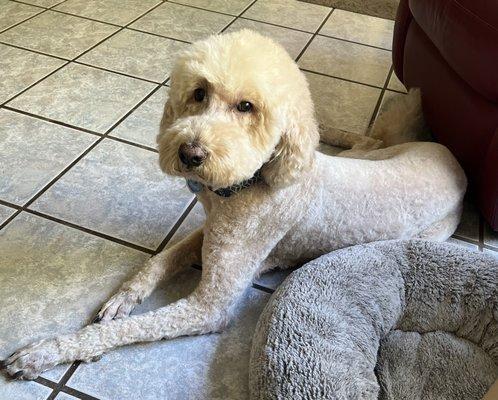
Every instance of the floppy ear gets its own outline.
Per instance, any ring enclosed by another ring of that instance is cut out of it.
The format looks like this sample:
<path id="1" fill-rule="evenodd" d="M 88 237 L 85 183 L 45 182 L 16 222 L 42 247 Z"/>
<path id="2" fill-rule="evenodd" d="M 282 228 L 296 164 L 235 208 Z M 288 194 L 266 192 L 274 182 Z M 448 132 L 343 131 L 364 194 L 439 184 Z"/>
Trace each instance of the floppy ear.
<path id="1" fill-rule="evenodd" d="M 174 117 L 174 112 L 173 110 L 171 97 L 168 97 L 168 98 L 165 104 L 161 121 L 160 126 L 161 130 L 166 129 L 170 126 L 173 121 Z"/>
<path id="2" fill-rule="evenodd" d="M 319 136 L 318 127 L 312 112 L 307 112 L 304 114 L 294 109 L 286 112 L 282 119 L 283 125 L 281 136 L 279 141 L 269 162 L 264 165 L 261 172 L 266 183 L 271 186 L 278 187 L 285 187 L 297 181 L 303 172 L 307 170 L 312 166 L 315 156 L 315 150 L 319 141 Z"/>

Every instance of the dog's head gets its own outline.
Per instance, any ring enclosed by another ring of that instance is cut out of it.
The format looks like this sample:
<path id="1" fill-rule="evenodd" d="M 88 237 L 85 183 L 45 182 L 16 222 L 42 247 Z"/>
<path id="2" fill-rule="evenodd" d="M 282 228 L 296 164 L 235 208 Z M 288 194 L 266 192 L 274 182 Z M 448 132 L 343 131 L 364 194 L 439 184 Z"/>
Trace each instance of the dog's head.
<path id="1" fill-rule="evenodd" d="M 161 168 L 166 173 L 193 179 L 216 189 L 233 185 L 250 178 L 259 170 L 267 184 L 274 186 L 286 186 L 297 180 L 302 172 L 310 167 L 314 159 L 314 150 L 318 142 L 318 131 L 314 116 L 314 111 L 306 79 L 297 66 L 282 47 L 269 39 L 249 30 L 215 36 L 191 45 L 189 49 L 180 54 L 172 71 L 169 98 L 165 106 L 158 141 Z"/>

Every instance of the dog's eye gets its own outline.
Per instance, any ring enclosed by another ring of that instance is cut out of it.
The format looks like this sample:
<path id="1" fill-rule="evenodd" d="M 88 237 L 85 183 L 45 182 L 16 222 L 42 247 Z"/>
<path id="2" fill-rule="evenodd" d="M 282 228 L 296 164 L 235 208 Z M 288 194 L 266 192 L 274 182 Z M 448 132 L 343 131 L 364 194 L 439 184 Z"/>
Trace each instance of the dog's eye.
<path id="1" fill-rule="evenodd" d="M 201 88 L 196 88 L 194 92 L 194 100 L 198 102 L 202 102 L 204 99 L 206 94 L 205 89 Z"/>
<path id="2" fill-rule="evenodd" d="M 241 101 L 237 106 L 237 110 L 241 112 L 249 112 L 253 109 L 253 105 L 250 102 L 246 101 Z"/>

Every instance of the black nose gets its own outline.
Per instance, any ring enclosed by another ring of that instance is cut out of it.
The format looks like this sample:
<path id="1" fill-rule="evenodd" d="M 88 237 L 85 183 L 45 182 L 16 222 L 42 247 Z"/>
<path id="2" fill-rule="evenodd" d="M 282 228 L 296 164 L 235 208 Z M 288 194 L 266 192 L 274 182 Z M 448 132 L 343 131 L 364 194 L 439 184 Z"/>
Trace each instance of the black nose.
<path id="1" fill-rule="evenodd" d="M 198 144 L 194 143 L 183 143 L 179 148 L 178 154 L 181 162 L 187 166 L 192 167 L 192 166 L 196 167 L 201 165 L 205 160 L 207 155 L 205 151 Z"/>

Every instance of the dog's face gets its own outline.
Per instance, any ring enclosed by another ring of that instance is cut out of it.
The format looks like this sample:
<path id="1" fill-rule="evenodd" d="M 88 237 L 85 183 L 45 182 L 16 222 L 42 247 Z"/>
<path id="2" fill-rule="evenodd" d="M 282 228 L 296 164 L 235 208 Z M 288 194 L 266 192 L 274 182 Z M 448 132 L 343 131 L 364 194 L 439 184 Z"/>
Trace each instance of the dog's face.
<path id="1" fill-rule="evenodd" d="M 186 177 L 203 183 L 216 189 L 229 186 L 250 178 L 260 169 L 266 182 L 271 185 L 285 185 L 294 181 L 302 170 L 311 164 L 318 138 L 311 100 L 305 78 L 295 64 L 281 47 L 270 40 L 250 31 L 243 31 L 216 36 L 194 44 L 178 58 L 172 73 L 170 95 L 165 107 L 158 139 L 161 169 L 168 174 Z"/>

